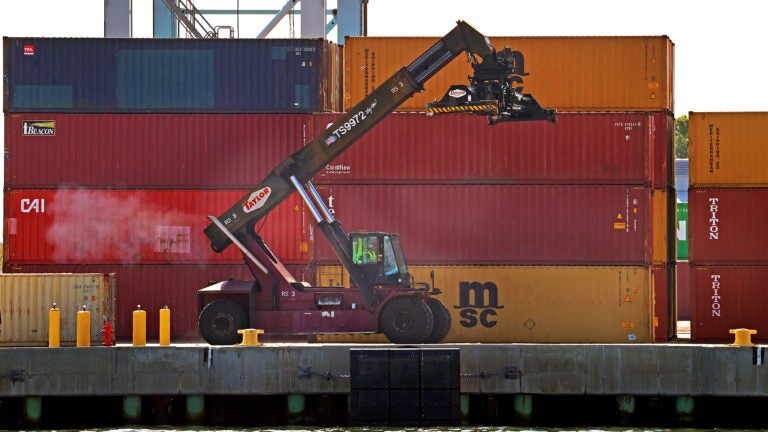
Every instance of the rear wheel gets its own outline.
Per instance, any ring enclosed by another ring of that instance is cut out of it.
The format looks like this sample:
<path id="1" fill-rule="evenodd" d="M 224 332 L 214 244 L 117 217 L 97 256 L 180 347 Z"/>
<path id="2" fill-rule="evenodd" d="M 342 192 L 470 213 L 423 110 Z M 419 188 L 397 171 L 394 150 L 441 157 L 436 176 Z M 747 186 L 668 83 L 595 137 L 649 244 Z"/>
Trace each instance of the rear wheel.
<path id="1" fill-rule="evenodd" d="M 426 343 L 440 343 L 448 334 L 450 330 L 452 321 L 450 312 L 444 304 L 435 298 L 431 297 L 426 302 L 432 313 L 434 323 L 432 331 L 424 342 Z"/>
<path id="2" fill-rule="evenodd" d="M 433 318 L 432 313 L 428 305 L 415 296 L 407 295 L 401 295 L 391 299 L 382 307 L 379 319 L 379 327 L 390 341 L 397 344 L 412 344 L 423 343 L 433 330 Z"/>
<path id="3" fill-rule="evenodd" d="M 241 341 L 241 337 L 238 333 L 238 330 L 246 328 L 248 324 L 248 320 L 245 312 L 239 304 L 230 300 L 219 299 L 213 301 L 204 307 L 199 316 L 199 330 L 201 335 L 206 342 L 212 345 L 232 345 Z"/>

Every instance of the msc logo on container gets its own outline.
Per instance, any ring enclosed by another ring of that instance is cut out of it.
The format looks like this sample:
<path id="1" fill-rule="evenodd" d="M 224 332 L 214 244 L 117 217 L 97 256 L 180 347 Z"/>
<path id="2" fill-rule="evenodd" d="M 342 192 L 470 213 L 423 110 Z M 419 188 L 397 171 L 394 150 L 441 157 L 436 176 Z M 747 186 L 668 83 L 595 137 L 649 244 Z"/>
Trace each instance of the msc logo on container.
<path id="1" fill-rule="evenodd" d="M 31 120 L 29 121 L 22 121 L 22 136 L 55 136 L 55 120 Z"/>
<path id="2" fill-rule="evenodd" d="M 496 310 L 504 308 L 498 304 L 498 287 L 492 282 L 460 282 L 459 287 L 459 305 L 453 307 L 460 310 L 459 314 L 462 319 L 459 324 L 467 328 L 476 327 L 478 323 L 484 327 L 489 328 L 494 327 L 497 323 L 495 318 L 497 314 Z"/>

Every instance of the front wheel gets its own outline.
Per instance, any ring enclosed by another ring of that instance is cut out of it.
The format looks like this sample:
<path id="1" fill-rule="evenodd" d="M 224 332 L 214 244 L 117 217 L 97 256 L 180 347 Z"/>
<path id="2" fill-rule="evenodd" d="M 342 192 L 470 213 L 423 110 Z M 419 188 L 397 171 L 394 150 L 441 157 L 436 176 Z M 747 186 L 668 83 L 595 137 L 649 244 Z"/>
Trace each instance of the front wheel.
<path id="1" fill-rule="evenodd" d="M 409 295 L 402 295 L 390 299 L 382 308 L 379 317 L 379 327 L 390 341 L 397 344 L 414 344 L 423 343 L 432 331 L 434 323 L 432 313 L 428 305 L 415 296 Z"/>
<path id="2" fill-rule="evenodd" d="M 213 301 L 204 307 L 199 316 L 199 330 L 201 335 L 206 342 L 212 345 L 232 345 L 237 343 L 242 339 L 237 330 L 246 328 L 248 324 L 248 320 L 245 312 L 239 304 L 230 300 L 219 299 Z"/>
<path id="3" fill-rule="evenodd" d="M 434 319 L 434 323 L 432 331 L 425 341 L 425 343 L 440 343 L 448 334 L 450 330 L 452 321 L 450 312 L 445 305 L 434 297 L 430 297 L 427 302 L 427 304 L 431 311 Z"/>

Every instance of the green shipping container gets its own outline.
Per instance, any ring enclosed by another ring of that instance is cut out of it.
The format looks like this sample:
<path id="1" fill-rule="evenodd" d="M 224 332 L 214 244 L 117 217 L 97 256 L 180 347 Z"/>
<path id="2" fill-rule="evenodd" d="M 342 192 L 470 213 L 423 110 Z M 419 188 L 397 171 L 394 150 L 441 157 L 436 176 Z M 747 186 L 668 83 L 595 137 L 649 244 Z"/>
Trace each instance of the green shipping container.
<path id="1" fill-rule="evenodd" d="M 677 226 L 677 260 L 689 260 L 688 241 L 688 203 L 677 202 L 676 220 Z"/>

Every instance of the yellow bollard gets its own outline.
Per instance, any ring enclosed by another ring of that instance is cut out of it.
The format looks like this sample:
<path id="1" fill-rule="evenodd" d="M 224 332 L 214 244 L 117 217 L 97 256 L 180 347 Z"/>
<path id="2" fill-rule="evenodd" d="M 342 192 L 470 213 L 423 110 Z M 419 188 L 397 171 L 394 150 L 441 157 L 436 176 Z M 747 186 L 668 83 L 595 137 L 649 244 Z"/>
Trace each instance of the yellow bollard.
<path id="1" fill-rule="evenodd" d="M 134 346 L 146 346 L 146 311 L 142 310 L 140 305 L 137 305 L 137 310 L 133 311 L 133 329 L 132 342 Z"/>
<path id="2" fill-rule="evenodd" d="M 60 310 L 54 302 L 49 311 L 49 318 L 48 335 L 49 347 L 60 347 Z"/>
<path id="3" fill-rule="evenodd" d="M 90 347 L 90 312 L 86 310 L 86 306 L 82 305 L 82 310 L 77 312 L 77 324 L 76 347 Z"/>
<path id="4" fill-rule="evenodd" d="M 734 343 L 728 345 L 735 346 L 753 346 L 751 339 L 751 335 L 758 333 L 753 329 L 740 328 L 738 329 L 730 329 L 728 332 L 735 335 Z"/>
<path id="5" fill-rule="evenodd" d="M 263 344 L 258 341 L 258 335 L 263 334 L 265 330 L 259 329 L 254 329 L 248 328 L 250 329 L 239 329 L 238 333 L 243 335 L 243 342 L 239 345 L 248 346 L 259 346 Z"/>
<path id="6" fill-rule="evenodd" d="M 170 345 L 170 310 L 167 305 L 160 309 L 159 316 L 159 345 L 164 346 Z"/>

